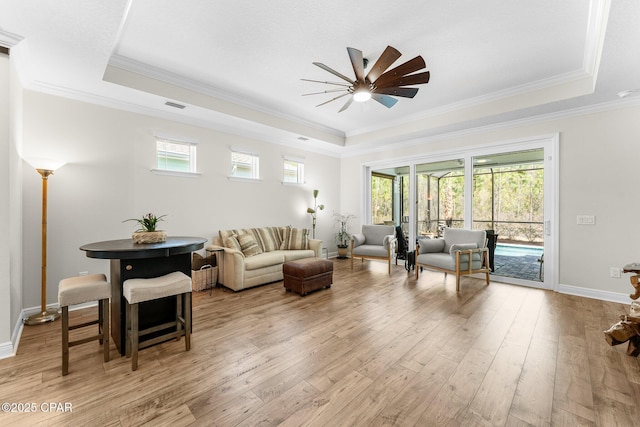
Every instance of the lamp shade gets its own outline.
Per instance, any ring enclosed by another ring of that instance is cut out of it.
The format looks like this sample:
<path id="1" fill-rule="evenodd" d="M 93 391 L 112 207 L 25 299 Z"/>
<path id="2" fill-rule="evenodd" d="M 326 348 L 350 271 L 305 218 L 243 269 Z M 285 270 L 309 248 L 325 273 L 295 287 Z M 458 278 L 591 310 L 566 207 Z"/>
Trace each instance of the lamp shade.
<path id="1" fill-rule="evenodd" d="M 34 158 L 25 158 L 25 161 L 35 169 L 37 170 L 39 169 L 53 171 L 57 170 L 65 164 L 65 162 L 57 160 L 45 158 L 38 158 L 32 157 Z"/>

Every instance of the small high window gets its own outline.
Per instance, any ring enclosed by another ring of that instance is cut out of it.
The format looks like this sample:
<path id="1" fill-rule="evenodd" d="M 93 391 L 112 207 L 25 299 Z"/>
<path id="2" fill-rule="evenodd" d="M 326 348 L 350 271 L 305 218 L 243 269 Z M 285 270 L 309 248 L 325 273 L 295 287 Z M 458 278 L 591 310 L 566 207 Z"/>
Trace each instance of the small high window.
<path id="1" fill-rule="evenodd" d="M 156 147 L 157 169 L 164 171 L 196 173 L 196 143 L 180 141 L 164 138 L 157 138 L 156 143 Z"/>
<path id="2" fill-rule="evenodd" d="M 232 165 L 231 172 L 231 177 L 250 179 L 259 179 L 259 156 L 256 154 L 240 151 L 232 149 L 231 161 Z"/>
<path id="3" fill-rule="evenodd" d="M 283 178 L 283 182 L 288 183 L 304 183 L 304 162 L 302 159 L 298 159 L 289 157 L 284 157 Z"/>

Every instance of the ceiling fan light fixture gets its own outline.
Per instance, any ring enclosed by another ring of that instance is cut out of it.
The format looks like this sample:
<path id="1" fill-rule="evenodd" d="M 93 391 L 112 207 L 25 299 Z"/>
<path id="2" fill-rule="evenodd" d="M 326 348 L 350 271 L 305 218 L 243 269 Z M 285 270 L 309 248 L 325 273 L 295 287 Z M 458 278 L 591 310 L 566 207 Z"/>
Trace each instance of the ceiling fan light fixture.
<path id="1" fill-rule="evenodd" d="M 360 87 L 354 91 L 353 96 L 354 101 L 359 102 L 365 102 L 371 99 L 371 92 L 367 89 L 363 87 Z"/>

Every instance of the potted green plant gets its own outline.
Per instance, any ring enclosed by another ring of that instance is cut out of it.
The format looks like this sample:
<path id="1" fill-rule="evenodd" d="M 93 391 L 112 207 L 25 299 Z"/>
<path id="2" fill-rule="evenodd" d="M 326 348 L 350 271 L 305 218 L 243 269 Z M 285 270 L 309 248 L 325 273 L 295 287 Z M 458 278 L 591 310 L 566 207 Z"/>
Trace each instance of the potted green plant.
<path id="1" fill-rule="evenodd" d="M 338 258 L 347 258 L 347 251 L 350 241 L 351 235 L 349 231 L 350 223 L 356 216 L 351 214 L 347 214 L 333 213 L 334 225 L 337 231 L 334 236 L 337 245 L 338 251 Z"/>
<path id="2" fill-rule="evenodd" d="M 156 229 L 158 222 L 162 221 L 166 215 L 157 216 L 152 213 L 148 213 L 141 218 L 134 218 L 125 220 L 122 222 L 133 221 L 137 222 L 140 228 L 133 233 L 132 238 L 134 242 L 138 244 L 147 243 L 157 243 L 166 241 L 166 232 Z"/>

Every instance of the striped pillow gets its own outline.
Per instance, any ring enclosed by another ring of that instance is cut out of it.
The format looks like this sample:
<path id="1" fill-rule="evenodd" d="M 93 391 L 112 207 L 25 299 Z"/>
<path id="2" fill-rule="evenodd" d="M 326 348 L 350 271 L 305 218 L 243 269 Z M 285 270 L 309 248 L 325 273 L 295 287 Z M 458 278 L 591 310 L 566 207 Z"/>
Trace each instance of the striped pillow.
<path id="1" fill-rule="evenodd" d="M 247 257 L 257 255 L 263 252 L 253 235 L 254 234 L 243 234 L 238 237 L 238 241 L 241 247 L 243 254 Z"/>
<path id="2" fill-rule="evenodd" d="M 237 235 L 229 235 L 224 241 L 224 245 L 225 247 L 239 251 L 243 250 L 242 249 L 237 239 Z"/>
<path id="3" fill-rule="evenodd" d="M 291 250 L 297 250 L 308 249 L 308 234 L 309 230 L 305 229 L 289 228 L 286 244 L 286 249 Z"/>
<path id="4" fill-rule="evenodd" d="M 282 241 L 279 231 L 278 227 L 261 227 L 263 228 L 252 229 L 258 243 L 261 247 L 263 252 L 268 252 L 280 249 Z"/>
<path id="5" fill-rule="evenodd" d="M 281 227 L 279 228 L 279 232 L 281 237 L 281 241 L 280 250 L 287 250 L 289 235 L 291 230 L 291 226 L 284 226 L 286 227 Z"/>

